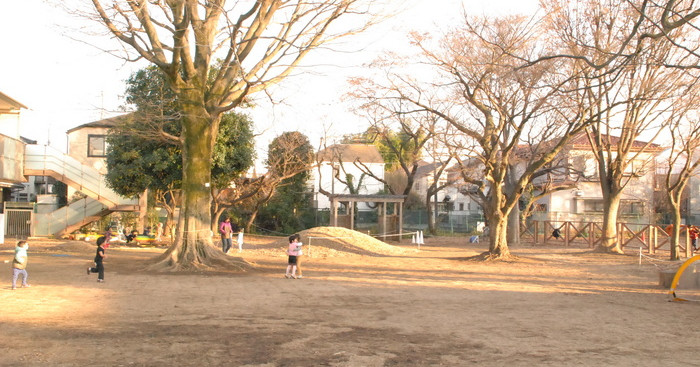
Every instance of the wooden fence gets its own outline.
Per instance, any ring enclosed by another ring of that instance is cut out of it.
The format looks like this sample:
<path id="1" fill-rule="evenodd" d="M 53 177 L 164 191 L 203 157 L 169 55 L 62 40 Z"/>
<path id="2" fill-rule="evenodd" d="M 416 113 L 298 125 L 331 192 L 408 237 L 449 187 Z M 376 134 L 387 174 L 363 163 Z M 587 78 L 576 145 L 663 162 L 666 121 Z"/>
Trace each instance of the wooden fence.
<path id="1" fill-rule="evenodd" d="M 602 241 L 602 223 L 594 222 L 548 221 L 534 221 L 527 226 L 521 229 L 521 240 L 530 240 L 535 244 L 559 243 L 566 246 L 586 244 L 591 249 Z M 651 224 L 635 224 L 618 222 L 617 234 L 619 242 L 622 248 L 629 247 L 641 248 L 645 253 L 654 254 L 661 250 L 670 250 L 671 236 L 662 226 Z M 693 256 L 693 251 L 688 233 L 688 231 L 682 231 L 679 246 L 679 253 L 689 257 Z M 555 229 L 559 231 L 559 237 L 554 236 Z"/>

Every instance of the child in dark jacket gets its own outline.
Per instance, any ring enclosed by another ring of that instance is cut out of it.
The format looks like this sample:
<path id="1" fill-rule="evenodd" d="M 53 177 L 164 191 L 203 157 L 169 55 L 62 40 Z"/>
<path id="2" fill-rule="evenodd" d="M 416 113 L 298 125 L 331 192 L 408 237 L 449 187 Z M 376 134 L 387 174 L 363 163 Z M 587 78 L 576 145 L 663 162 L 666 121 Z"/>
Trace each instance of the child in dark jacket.
<path id="1" fill-rule="evenodd" d="M 103 235 L 97 239 L 96 244 L 97 242 L 97 248 L 96 255 L 94 259 L 95 267 L 87 267 L 87 274 L 89 275 L 92 273 L 98 273 L 98 277 L 97 282 L 104 282 L 104 269 L 103 260 L 106 258 L 104 246 L 106 239 Z"/>

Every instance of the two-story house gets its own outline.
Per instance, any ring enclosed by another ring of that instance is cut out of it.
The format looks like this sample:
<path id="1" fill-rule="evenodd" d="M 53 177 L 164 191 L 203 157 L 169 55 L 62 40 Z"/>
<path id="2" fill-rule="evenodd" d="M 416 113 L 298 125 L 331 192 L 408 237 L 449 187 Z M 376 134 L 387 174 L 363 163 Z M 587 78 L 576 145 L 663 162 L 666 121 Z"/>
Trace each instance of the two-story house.
<path id="1" fill-rule="evenodd" d="M 594 157 L 592 149 L 585 135 L 581 135 L 572 139 L 560 154 L 571 168 L 562 173 L 550 177 L 555 183 L 572 185 L 571 189 L 555 191 L 537 201 L 538 209 L 532 217 L 537 220 L 560 221 L 600 221 L 603 216 L 603 197 L 598 174 L 597 162 Z M 640 141 L 634 141 L 631 154 L 636 157 L 627 165 L 625 172 L 628 181 L 622 193 L 621 205 L 619 215 L 621 221 L 633 223 L 650 223 L 654 218 L 655 156 L 663 150 L 660 146 Z M 617 137 L 610 136 L 610 140 L 613 145 L 617 143 Z M 542 177 L 534 182 L 536 187 L 546 178 Z M 611 146 L 610 150 L 614 152 L 615 147 Z"/>

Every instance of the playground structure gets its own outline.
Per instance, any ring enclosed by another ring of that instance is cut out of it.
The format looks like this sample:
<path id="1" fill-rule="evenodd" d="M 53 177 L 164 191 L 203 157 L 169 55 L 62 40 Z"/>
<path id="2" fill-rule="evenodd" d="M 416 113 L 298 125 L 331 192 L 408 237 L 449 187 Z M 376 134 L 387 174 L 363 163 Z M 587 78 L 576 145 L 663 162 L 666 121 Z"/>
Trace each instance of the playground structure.
<path id="1" fill-rule="evenodd" d="M 602 223 L 594 222 L 550 221 L 534 221 L 526 227 L 521 229 L 521 239 L 529 239 L 536 245 L 540 244 L 559 243 L 565 246 L 586 244 L 589 248 L 593 248 L 602 241 Z M 617 234 L 619 243 L 621 248 L 631 247 L 649 254 L 655 254 L 660 251 L 665 250 L 670 251 L 671 233 L 667 232 L 668 226 L 653 224 L 635 224 L 618 222 Z M 689 258 L 693 256 L 693 252 L 688 231 L 682 229 L 678 252 L 684 257 Z M 553 236 L 554 230 L 558 230 L 559 236 Z"/>

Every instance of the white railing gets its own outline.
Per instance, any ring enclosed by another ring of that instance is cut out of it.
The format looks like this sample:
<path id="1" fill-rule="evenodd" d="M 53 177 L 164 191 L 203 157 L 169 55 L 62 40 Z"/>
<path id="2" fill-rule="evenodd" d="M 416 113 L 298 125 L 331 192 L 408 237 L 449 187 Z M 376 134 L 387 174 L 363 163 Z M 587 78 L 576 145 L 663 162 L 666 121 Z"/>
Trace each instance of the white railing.
<path id="1" fill-rule="evenodd" d="M 59 233 L 69 227 L 79 223 L 84 219 L 98 214 L 108 209 L 105 205 L 91 198 L 84 198 L 66 206 L 49 213 L 39 214 L 34 214 L 35 222 L 32 230 L 34 236 L 47 236 Z"/>
<path id="2" fill-rule="evenodd" d="M 138 205 L 138 199 L 131 199 L 122 197 L 108 187 L 103 175 L 93 168 L 88 166 L 50 146 L 44 145 L 26 145 L 25 150 L 24 165 L 25 175 L 29 172 L 41 171 L 46 172 L 45 176 L 51 176 L 50 172 L 62 177 L 69 181 L 64 183 L 77 189 L 92 198 L 101 201 L 109 206 L 122 205 Z"/>

